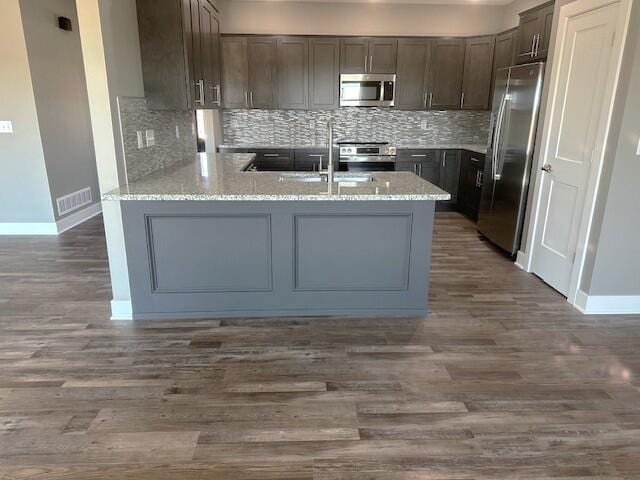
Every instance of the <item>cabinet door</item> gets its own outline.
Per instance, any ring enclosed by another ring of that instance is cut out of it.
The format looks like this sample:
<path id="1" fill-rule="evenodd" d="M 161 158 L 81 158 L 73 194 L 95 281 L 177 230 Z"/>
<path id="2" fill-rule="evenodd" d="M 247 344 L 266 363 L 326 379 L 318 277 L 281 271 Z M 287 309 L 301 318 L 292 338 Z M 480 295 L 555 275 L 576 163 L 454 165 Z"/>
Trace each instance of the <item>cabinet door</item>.
<path id="1" fill-rule="evenodd" d="M 463 151 L 461 164 L 457 206 L 458 211 L 462 213 L 471 219 L 477 221 L 480 203 L 480 197 L 482 182 L 482 168 L 484 161 L 484 156 L 466 151 Z"/>
<path id="2" fill-rule="evenodd" d="M 426 87 L 427 89 L 429 67 L 431 51 L 430 41 L 425 39 L 400 39 L 398 42 L 397 65 L 397 77 L 395 103 L 395 109 L 416 110 L 426 109 L 428 101 Z"/>
<path id="3" fill-rule="evenodd" d="M 514 56 L 517 37 L 517 29 L 513 29 L 496 35 L 494 61 L 494 72 L 499 69 L 511 67 L 514 63 Z"/>
<path id="4" fill-rule="evenodd" d="M 397 73 L 396 72 L 397 47 L 398 43 L 396 39 L 380 38 L 374 38 L 369 41 L 369 52 L 368 73 L 389 74 Z"/>
<path id="5" fill-rule="evenodd" d="M 444 190 L 451 194 L 452 197 L 449 203 L 457 203 L 458 187 L 460 177 L 461 157 L 461 152 L 458 150 L 440 150 L 440 171 L 439 186 Z"/>
<path id="6" fill-rule="evenodd" d="M 548 55 L 554 10 L 554 5 L 552 4 L 540 10 L 541 20 L 541 24 L 542 30 L 539 32 L 540 36 L 536 58 L 537 60 L 545 59 Z"/>
<path id="7" fill-rule="evenodd" d="M 319 171 L 322 166 L 322 169 L 326 169 L 328 164 L 328 148 L 324 149 L 316 149 L 294 150 L 294 169 L 297 171 Z M 337 162 L 339 155 L 339 150 L 334 149 L 334 159 L 336 171 L 338 166 Z"/>
<path id="8" fill-rule="evenodd" d="M 202 103 L 205 107 L 212 108 L 221 107 L 221 86 L 220 57 L 220 30 L 217 10 L 206 0 L 199 0 L 200 46 L 200 67 L 202 86 Z"/>
<path id="9" fill-rule="evenodd" d="M 247 39 L 244 37 L 223 37 L 222 42 L 222 65 L 223 91 L 224 105 L 228 108 L 248 108 L 248 77 L 247 54 Z"/>
<path id="10" fill-rule="evenodd" d="M 277 54 L 276 39 L 272 37 L 261 37 L 257 38 L 248 38 L 247 44 L 249 106 L 252 108 L 260 108 L 265 109 L 276 108 L 277 104 Z"/>
<path id="11" fill-rule="evenodd" d="M 520 21 L 518 29 L 518 44 L 516 62 L 517 64 L 527 63 L 533 60 L 534 54 L 533 50 L 535 45 L 536 36 L 541 32 L 541 20 L 540 11 L 535 11 L 520 16 Z"/>
<path id="12" fill-rule="evenodd" d="M 345 38 L 341 40 L 340 65 L 340 73 L 348 74 L 353 73 L 358 74 L 367 73 L 368 69 L 367 68 L 369 59 L 368 44 L 368 40 L 365 38 Z"/>
<path id="13" fill-rule="evenodd" d="M 441 38 L 432 41 L 431 69 L 429 87 L 429 104 L 430 108 L 443 110 L 460 109 L 463 72 L 464 66 L 465 40 L 457 38 Z"/>
<path id="14" fill-rule="evenodd" d="M 470 38 L 466 40 L 465 62 L 461 103 L 461 108 L 467 110 L 485 110 L 489 109 L 489 101 L 491 94 L 495 36 L 490 36 Z"/>
<path id="15" fill-rule="evenodd" d="M 339 40 L 335 39 L 321 38 L 311 38 L 309 41 L 309 109 L 335 109 L 339 107 L 339 91 L 340 47 Z"/>
<path id="16" fill-rule="evenodd" d="M 308 106 L 308 42 L 306 38 L 294 37 L 285 37 L 277 39 L 277 64 L 278 70 L 277 74 L 278 84 L 278 108 L 285 109 L 306 109 Z"/>

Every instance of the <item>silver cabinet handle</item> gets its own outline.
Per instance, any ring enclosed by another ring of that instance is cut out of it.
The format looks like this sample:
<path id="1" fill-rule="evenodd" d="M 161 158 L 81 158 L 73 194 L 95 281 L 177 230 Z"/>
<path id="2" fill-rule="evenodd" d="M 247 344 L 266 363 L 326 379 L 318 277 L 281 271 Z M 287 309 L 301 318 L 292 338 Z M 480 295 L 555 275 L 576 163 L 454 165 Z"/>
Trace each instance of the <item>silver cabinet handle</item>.
<path id="1" fill-rule="evenodd" d="M 201 105 L 205 105 L 204 94 L 204 82 L 203 80 L 199 80 L 197 81 L 196 82 L 196 91 L 197 95 L 195 100 L 197 104 Z"/>
<path id="2" fill-rule="evenodd" d="M 254 98 L 254 93 L 252 90 L 250 93 L 250 104 L 253 109 L 254 105 L 254 101 L 253 96 Z"/>
<path id="3" fill-rule="evenodd" d="M 483 187 L 482 186 L 483 178 L 483 172 L 479 170 L 478 169 L 476 176 L 476 182 L 475 186 L 479 188 Z"/>
<path id="4" fill-rule="evenodd" d="M 420 164 L 416 163 L 414 165 L 414 174 L 418 175 L 418 165 Z"/>
<path id="5" fill-rule="evenodd" d="M 246 90 L 245 93 L 245 105 L 248 109 L 249 105 L 248 97 L 248 93 Z"/>
<path id="6" fill-rule="evenodd" d="M 540 42 L 541 38 L 541 34 L 537 34 L 537 39 L 536 43 L 535 56 L 538 56 L 539 52 Z"/>
<path id="7" fill-rule="evenodd" d="M 412 154 L 411 157 L 417 158 L 421 158 L 426 157 L 426 154 Z"/>
<path id="8" fill-rule="evenodd" d="M 366 54 L 364 57 L 364 71 L 366 74 L 367 70 L 367 60 L 368 58 Z"/>
<path id="9" fill-rule="evenodd" d="M 535 55 L 535 48 L 537 35 L 534 35 L 532 39 L 532 45 L 530 55 L 533 58 Z"/>
<path id="10" fill-rule="evenodd" d="M 310 154 L 309 157 L 316 158 L 323 158 L 324 155 L 316 154 Z"/>
<path id="11" fill-rule="evenodd" d="M 425 92 L 423 96 L 423 101 L 425 110 L 427 108 L 428 98 L 428 94 Z"/>
<path id="12" fill-rule="evenodd" d="M 433 93 L 431 91 L 429 94 L 429 102 L 428 107 L 431 108 L 432 106 Z"/>
<path id="13" fill-rule="evenodd" d="M 423 177 L 422 176 L 422 166 L 423 166 L 421 162 L 419 165 L 419 176 Z"/>
<path id="14" fill-rule="evenodd" d="M 464 106 L 465 94 L 463 91 L 461 94 L 461 108 L 465 107 Z"/>
<path id="15" fill-rule="evenodd" d="M 212 102 L 218 106 L 221 106 L 221 88 L 220 83 L 216 85 L 211 87 L 212 89 L 215 93 L 215 100 Z"/>
<path id="16" fill-rule="evenodd" d="M 373 57 L 374 56 L 370 55 L 369 60 L 369 71 L 372 72 L 373 68 Z"/>
<path id="17" fill-rule="evenodd" d="M 444 168 L 446 164 L 446 151 L 443 151 L 442 160 L 442 167 Z"/>
<path id="18" fill-rule="evenodd" d="M 474 163 L 479 163 L 480 161 L 480 160 L 474 157 L 471 157 L 471 161 L 476 162 Z"/>

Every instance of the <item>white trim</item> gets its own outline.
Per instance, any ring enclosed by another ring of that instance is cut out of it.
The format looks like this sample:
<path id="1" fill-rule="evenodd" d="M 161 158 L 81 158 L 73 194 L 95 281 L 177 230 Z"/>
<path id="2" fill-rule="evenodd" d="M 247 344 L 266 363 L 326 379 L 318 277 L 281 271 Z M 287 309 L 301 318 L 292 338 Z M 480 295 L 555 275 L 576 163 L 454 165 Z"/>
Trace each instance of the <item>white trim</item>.
<path id="1" fill-rule="evenodd" d="M 132 307 L 131 301 L 123 300 L 111 300 L 111 312 L 112 310 L 111 320 L 133 320 Z"/>
<path id="2" fill-rule="evenodd" d="M 530 273 L 530 269 L 528 269 L 529 264 L 528 260 L 528 256 L 522 251 L 520 249 L 517 253 L 516 258 L 515 265 L 522 270 Z"/>
<path id="3" fill-rule="evenodd" d="M 102 212 L 102 206 L 100 202 L 96 203 L 75 213 L 69 215 L 61 219 L 56 222 L 57 228 L 57 233 L 62 233 L 94 217 Z"/>
<path id="4" fill-rule="evenodd" d="M 29 223 L 0 223 L 0 236 L 29 236 L 52 235 L 58 235 L 86 221 L 102 212 L 102 204 L 98 202 L 82 210 L 67 216 L 55 222 Z"/>
<path id="5" fill-rule="evenodd" d="M 43 222 L 41 223 L 0 223 L 0 236 L 19 236 L 52 235 L 57 235 L 58 233 L 56 222 Z"/>
<path id="6" fill-rule="evenodd" d="M 587 314 L 640 314 L 640 296 L 636 295 L 618 296 L 614 295 L 590 296 L 579 289 L 576 296 L 576 301 L 574 305 L 580 312 Z"/>
<path id="7" fill-rule="evenodd" d="M 569 17 L 607 6 L 614 3 L 620 4 L 615 30 L 616 34 L 612 48 L 615 52 L 611 59 L 612 67 L 609 72 L 606 89 L 608 98 L 603 99 L 604 132 L 599 134 L 600 138 L 596 145 L 587 183 L 585 198 L 576 246 L 576 251 L 567 298 L 572 305 L 577 306 L 579 286 L 582 279 L 587 250 L 586 245 L 591 232 L 596 204 L 596 198 L 604 160 L 604 155 L 613 113 L 613 106 L 618 87 L 621 66 L 631 13 L 632 0 L 577 0 L 560 7 L 556 37 L 552 58 L 553 63 L 549 79 L 551 87 L 547 96 L 541 146 L 542 153 L 538 158 L 538 164 L 532 166 L 536 172 L 534 196 L 532 202 L 532 209 L 527 236 L 528 254 L 522 256 L 524 270 L 533 272 L 533 262 L 536 252 L 536 236 L 539 220 L 543 186 L 542 171 L 537 165 L 544 163 L 550 148 L 550 125 L 554 110 L 554 104 L 557 94 L 560 70 L 557 62 L 562 58 L 563 40 Z M 603 128 L 602 123 L 599 128 Z"/>

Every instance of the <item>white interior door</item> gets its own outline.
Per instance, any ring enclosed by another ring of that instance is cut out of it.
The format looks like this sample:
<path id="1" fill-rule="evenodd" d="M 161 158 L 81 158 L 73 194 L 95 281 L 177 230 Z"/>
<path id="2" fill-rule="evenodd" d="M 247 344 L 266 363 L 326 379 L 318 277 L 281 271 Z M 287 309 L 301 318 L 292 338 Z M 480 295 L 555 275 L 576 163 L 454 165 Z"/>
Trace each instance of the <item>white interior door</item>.
<path id="1" fill-rule="evenodd" d="M 598 8 L 577 10 L 560 18 L 554 67 L 557 68 L 552 93 L 550 120 L 545 127 L 546 137 L 540 199 L 534 243 L 532 270 L 547 283 L 566 296 L 569 291 L 578 244 L 585 203 L 594 161 L 603 151 L 609 117 L 607 106 L 611 104 L 614 89 L 611 85 L 611 71 L 617 68 L 614 47 L 614 34 L 618 20 L 619 1 Z"/>

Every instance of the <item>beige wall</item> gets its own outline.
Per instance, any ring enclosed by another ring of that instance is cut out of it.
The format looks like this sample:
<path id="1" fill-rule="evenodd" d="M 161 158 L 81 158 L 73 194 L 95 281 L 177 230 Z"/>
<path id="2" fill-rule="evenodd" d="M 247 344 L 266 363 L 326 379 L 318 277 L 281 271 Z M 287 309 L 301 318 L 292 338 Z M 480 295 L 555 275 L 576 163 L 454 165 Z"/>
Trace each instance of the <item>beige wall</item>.
<path id="1" fill-rule="evenodd" d="M 411 35 L 466 36 L 496 33 L 503 30 L 505 11 L 505 6 L 469 5 L 436 5 L 361 3 L 272 2 L 226 0 L 222 7 L 223 18 L 222 33 L 297 34 L 357 35 Z"/>
<path id="2" fill-rule="evenodd" d="M 95 158 L 91 129 L 85 77 L 75 4 L 75 0 L 21 0 L 22 15 L 42 142 L 52 201 L 54 205 L 57 198 L 87 187 L 91 189 L 94 204 L 100 201 Z M 63 31 L 58 27 L 56 18 L 61 15 L 70 18 L 74 27 L 73 31 Z M 53 213 L 59 218 L 56 206 Z"/>
<path id="3" fill-rule="evenodd" d="M 592 232 L 588 245 L 588 251 L 581 290 L 590 295 L 640 295 L 640 216 L 637 209 L 640 204 L 640 158 L 636 153 L 640 139 L 640 5 L 636 2 L 632 13 L 622 66 L 620 81 L 615 103 L 609 140 L 607 147 Z"/>
<path id="4" fill-rule="evenodd" d="M 8 120 L 13 122 L 14 134 L 0 134 L 0 223 L 45 223 L 53 221 L 53 214 L 38 121 L 35 101 L 19 4 L 19 0 L 2 0 L 2 7 L 0 15 L 0 64 L 2 68 L 0 75 L 0 120 Z"/>
<path id="5" fill-rule="evenodd" d="M 535 7 L 547 2 L 549 0 L 515 0 L 504 7 L 502 30 L 507 30 L 518 26 L 519 22 L 519 13 Z"/>

